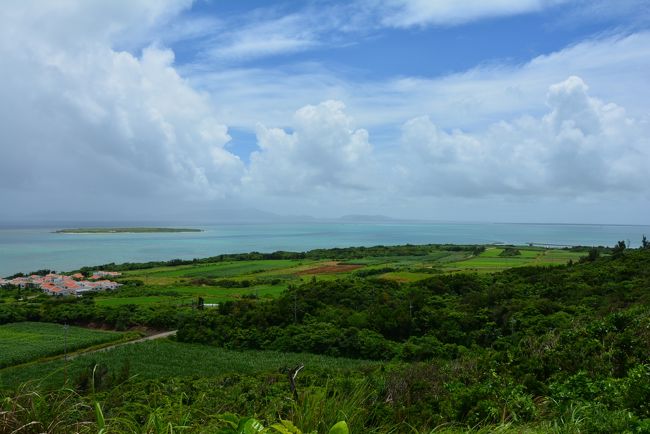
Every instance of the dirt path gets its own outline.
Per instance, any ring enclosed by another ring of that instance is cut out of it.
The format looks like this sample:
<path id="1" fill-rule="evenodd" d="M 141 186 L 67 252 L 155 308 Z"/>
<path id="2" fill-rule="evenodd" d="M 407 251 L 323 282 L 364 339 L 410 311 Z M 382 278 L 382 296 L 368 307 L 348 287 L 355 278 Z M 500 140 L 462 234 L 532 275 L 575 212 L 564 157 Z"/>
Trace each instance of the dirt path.
<path id="1" fill-rule="evenodd" d="M 172 336 L 176 334 L 176 330 L 165 332 L 155 334 L 141 338 L 125 342 L 121 342 L 109 345 L 98 349 L 87 351 L 83 351 L 75 353 L 68 355 L 68 360 L 74 359 L 78 357 L 99 352 L 107 351 L 121 346 L 133 344 L 153 340 L 165 338 Z M 62 354 L 60 357 L 61 358 L 65 357 Z"/>

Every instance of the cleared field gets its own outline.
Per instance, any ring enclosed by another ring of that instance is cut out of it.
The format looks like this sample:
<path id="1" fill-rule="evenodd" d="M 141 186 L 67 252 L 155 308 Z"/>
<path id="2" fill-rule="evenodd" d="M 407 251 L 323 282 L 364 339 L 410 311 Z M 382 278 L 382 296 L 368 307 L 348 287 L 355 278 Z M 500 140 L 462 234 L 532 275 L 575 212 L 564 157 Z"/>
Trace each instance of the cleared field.
<path id="1" fill-rule="evenodd" d="M 504 249 L 497 247 L 489 247 L 484 252 L 477 256 L 464 260 L 445 264 L 445 269 L 449 271 L 492 272 L 502 271 L 509 268 L 534 265 L 554 265 L 563 264 L 571 260 L 576 261 L 586 254 L 581 252 L 573 252 L 565 250 L 547 250 L 539 248 L 518 248 L 521 254 L 516 256 L 500 256 Z"/>
<path id="2" fill-rule="evenodd" d="M 223 262 L 175 267 L 161 267 L 144 270 L 130 271 L 125 273 L 125 277 L 144 279 L 146 283 L 155 284 L 167 284 L 176 282 L 180 279 L 197 279 L 201 278 L 218 279 L 238 277 L 240 278 L 257 276 L 265 272 L 275 270 L 288 269 L 314 262 L 303 260 L 262 260 L 252 261 L 243 261 Z"/>
<path id="3" fill-rule="evenodd" d="M 68 378 L 75 378 L 83 371 L 97 364 L 103 364 L 112 372 L 117 372 L 128 362 L 130 375 L 148 379 L 176 377 L 205 377 L 231 373 L 277 372 L 281 368 L 304 364 L 306 373 L 312 369 L 325 370 L 337 370 L 358 369 L 364 366 L 378 366 L 377 362 L 305 354 L 283 353 L 271 351 L 252 351 L 238 352 L 204 345 L 181 343 L 165 339 L 121 346 L 107 351 L 84 355 L 69 361 L 67 368 Z M 47 386 L 60 386 L 64 380 L 64 361 L 60 359 L 17 368 L 9 368 L 0 371 L 0 387 L 10 387 L 18 383 L 31 380 L 41 382 Z"/>
<path id="4" fill-rule="evenodd" d="M 0 326 L 0 368 L 18 364 L 45 357 L 64 353 L 65 345 L 65 330 L 63 325 L 57 324 L 24 322 L 7 324 Z M 71 351 L 95 345 L 120 339 L 123 334 L 115 332 L 92 330 L 69 326 L 67 332 L 67 351 Z"/>
<path id="5" fill-rule="evenodd" d="M 521 255 L 511 256 L 500 256 L 506 246 L 487 246 L 486 250 L 476 257 L 469 251 L 452 251 L 448 250 L 432 251 L 425 255 L 368 257 L 345 260 L 315 260 L 301 259 L 229 261 L 172 267 L 168 266 L 126 272 L 122 280 L 137 279 L 145 285 L 137 290 L 122 289 L 114 294 L 102 294 L 95 297 L 98 305 L 115 306 L 130 304 L 143 305 L 166 304 L 188 304 L 200 297 L 207 303 L 213 304 L 248 296 L 256 296 L 261 298 L 276 297 L 289 286 L 313 279 L 322 280 L 333 280 L 350 276 L 384 278 L 404 282 L 411 282 L 428 278 L 439 272 L 468 272 L 489 273 L 501 271 L 509 268 L 530 265 L 555 265 L 565 263 L 569 260 L 576 260 L 585 254 L 563 250 L 555 250 L 538 247 L 517 247 Z M 249 280 L 243 287 L 223 287 L 214 283 L 222 279 L 239 282 Z M 384 270 L 375 274 L 371 270 Z"/>
<path id="6" fill-rule="evenodd" d="M 539 255 L 544 254 L 545 250 L 540 248 L 517 247 L 516 249 L 521 253 L 515 256 L 500 256 L 504 251 L 506 249 L 499 247 L 488 247 L 484 252 L 479 255 L 480 257 L 487 258 L 487 257 L 494 258 L 518 258 L 522 259 L 527 258 L 527 259 L 534 258 L 538 257 Z"/>

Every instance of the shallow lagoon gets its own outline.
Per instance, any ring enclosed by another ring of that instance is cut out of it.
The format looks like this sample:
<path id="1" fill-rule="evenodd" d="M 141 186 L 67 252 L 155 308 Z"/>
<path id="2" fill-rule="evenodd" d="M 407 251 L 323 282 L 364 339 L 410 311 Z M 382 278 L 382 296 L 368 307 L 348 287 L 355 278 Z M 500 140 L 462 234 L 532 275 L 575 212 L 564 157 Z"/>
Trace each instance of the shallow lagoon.
<path id="1" fill-rule="evenodd" d="M 181 227 L 202 229 L 203 232 L 177 233 L 56 234 L 52 231 L 71 226 L 32 228 L 0 228 L 0 276 L 46 268 L 67 271 L 86 265 L 97 265 L 112 262 L 139 262 L 152 260 L 187 259 L 230 253 L 257 251 L 268 252 L 277 250 L 302 251 L 318 248 L 405 244 L 445 243 L 466 244 L 486 244 L 490 243 L 523 244 L 531 243 L 565 245 L 614 245 L 619 239 L 628 241 L 636 247 L 644 234 L 650 235 L 650 226 L 480 223 L 391 223 L 279 223 L 267 224 L 175 225 Z"/>

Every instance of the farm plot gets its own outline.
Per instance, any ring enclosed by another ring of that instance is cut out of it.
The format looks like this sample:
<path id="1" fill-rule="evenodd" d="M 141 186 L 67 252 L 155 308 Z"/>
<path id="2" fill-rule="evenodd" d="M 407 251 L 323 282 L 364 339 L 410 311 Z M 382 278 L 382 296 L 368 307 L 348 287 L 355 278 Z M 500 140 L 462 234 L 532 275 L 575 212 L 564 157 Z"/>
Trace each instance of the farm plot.
<path id="1" fill-rule="evenodd" d="M 122 279 L 125 283 L 131 280 L 140 281 L 140 287 L 126 286 L 114 293 L 98 294 L 95 298 L 96 304 L 104 306 L 116 306 L 128 304 L 145 305 L 167 304 L 178 305 L 191 304 L 201 297 L 207 304 L 216 304 L 245 297 L 271 298 L 279 296 L 289 285 L 299 285 L 305 281 L 318 280 L 333 280 L 350 277 L 361 278 L 383 278 L 407 283 L 428 278 L 439 273 L 473 272 L 484 273 L 498 272 L 513 267 L 539 265 L 559 265 L 578 258 L 585 253 L 518 245 L 516 255 L 503 255 L 506 246 L 486 246 L 486 250 L 477 256 L 471 250 L 431 250 L 422 255 L 403 255 L 368 257 L 341 260 L 333 259 L 292 259 L 228 261 L 172 267 L 166 266 L 125 272 Z"/>
<path id="2" fill-rule="evenodd" d="M 519 254 L 515 256 L 502 256 L 503 248 L 493 247 L 488 247 L 486 251 L 477 256 L 455 262 L 445 264 L 445 270 L 455 272 L 455 271 L 478 272 L 495 272 L 502 271 L 509 268 L 536 265 L 559 265 L 567 263 L 570 260 L 578 260 L 584 253 L 553 249 L 529 248 L 518 247 Z"/>
<path id="3" fill-rule="evenodd" d="M 64 326 L 59 324 L 23 322 L 7 324 L 0 326 L 0 368 L 18 364 L 44 357 L 63 353 L 67 342 L 67 350 L 71 351 L 95 345 L 120 339 L 122 333 L 92 330 L 72 326 L 68 328 L 66 339 Z"/>
<path id="4" fill-rule="evenodd" d="M 104 365 L 110 373 L 120 372 L 127 363 L 132 375 L 142 379 L 151 379 L 175 377 L 210 377 L 229 373 L 250 374 L 265 372 L 277 372 L 281 367 L 294 366 L 302 363 L 306 367 L 304 372 L 319 370 L 342 371 L 377 366 L 381 363 L 355 359 L 350 359 L 310 354 L 289 353 L 270 351 L 235 351 L 199 344 L 180 343 L 165 339 L 121 346 L 107 351 L 80 356 L 70 361 L 67 367 L 68 378 L 75 378 L 90 366 Z M 57 387 L 64 383 L 64 360 L 58 359 L 18 368 L 10 368 L 0 371 L 0 388 L 12 386 L 18 383 L 31 380 L 41 381 L 45 384 Z"/>
<path id="5" fill-rule="evenodd" d="M 234 261 L 176 267 L 161 267 L 145 270 L 138 270 L 125 273 L 125 277 L 130 278 L 142 279 L 148 284 L 175 284 L 181 279 L 208 279 L 241 278 L 259 275 L 269 271 L 285 269 L 294 267 L 309 263 L 309 260 L 251 260 L 249 261 Z"/>

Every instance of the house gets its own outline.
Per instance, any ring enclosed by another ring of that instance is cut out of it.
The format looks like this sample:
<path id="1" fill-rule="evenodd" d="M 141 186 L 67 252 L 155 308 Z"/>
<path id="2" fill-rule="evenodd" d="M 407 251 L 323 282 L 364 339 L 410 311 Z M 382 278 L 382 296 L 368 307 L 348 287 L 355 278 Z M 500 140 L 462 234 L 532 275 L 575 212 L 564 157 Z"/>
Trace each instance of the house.
<path id="1" fill-rule="evenodd" d="M 120 272 L 103 271 L 99 270 L 101 271 L 95 271 L 91 277 L 89 278 L 92 279 L 101 279 L 105 277 L 117 277 L 122 276 Z"/>
<path id="2" fill-rule="evenodd" d="M 40 288 L 43 292 L 49 295 L 75 295 L 80 296 L 85 293 L 94 292 L 105 290 L 116 290 L 121 284 L 105 279 L 93 281 L 83 280 L 83 274 L 77 273 L 71 276 L 50 273 L 44 276 L 34 275 L 26 277 L 18 277 L 10 280 L 0 279 L 0 286 L 8 284 L 19 286 L 20 288 L 33 287 Z M 104 272 L 108 273 L 120 275 L 120 273 Z"/>

